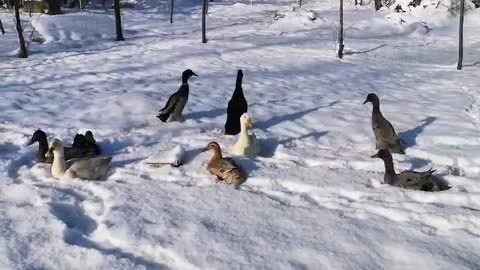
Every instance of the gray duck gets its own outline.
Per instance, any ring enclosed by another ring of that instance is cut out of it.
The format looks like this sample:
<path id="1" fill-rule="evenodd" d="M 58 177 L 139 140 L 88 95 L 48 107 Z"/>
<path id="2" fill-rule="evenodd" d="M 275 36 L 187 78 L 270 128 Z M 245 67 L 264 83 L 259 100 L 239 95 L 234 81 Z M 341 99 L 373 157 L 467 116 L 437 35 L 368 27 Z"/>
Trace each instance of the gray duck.
<path id="1" fill-rule="evenodd" d="M 436 171 L 431 169 L 421 172 L 411 170 L 403 171 L 398 174 L 395 172 L 393 160 L 391 153 L 385 149 L 381 149 L 376 154 L 371 157 L 374 158 L 379 158 L 383 160 L 385 167 L 384 183 L 394 186 L 401 187 L 407 189 L 426 191 L 440 191 L 447 190 L 451 187 L 445 182 L 446 181 L 432 174 Z"/>
<path id="2" fill-rule="evenodd" d="M 378 96 L 371 92 L 363 103 L 364 104 L 371 102 L 373 106 L 371 121 L 372 128 L 375 136 L 376 142 L 376 149 L 386 149 L 393 153 L 405 154 L 405 147 L 402 142 L 398 137 L 393 126 L 382 114 L 380 110 L 380 102 Z"/>
<path id="3" fill-rule="evenodd" d="M 191 70 L 187 68 L 182 74 L 182 83 L 178 91 L 172 94 L 169 98 L 164 108 L 162 108 L 157 116 L 162 122 L 178 121 L 182 121 L 183 119 L 182 113 L 185 106 L 188 100 L 189 92 L 189 88 L 188 81 L 190 77 L 195 76 L 199 76 Z"/>

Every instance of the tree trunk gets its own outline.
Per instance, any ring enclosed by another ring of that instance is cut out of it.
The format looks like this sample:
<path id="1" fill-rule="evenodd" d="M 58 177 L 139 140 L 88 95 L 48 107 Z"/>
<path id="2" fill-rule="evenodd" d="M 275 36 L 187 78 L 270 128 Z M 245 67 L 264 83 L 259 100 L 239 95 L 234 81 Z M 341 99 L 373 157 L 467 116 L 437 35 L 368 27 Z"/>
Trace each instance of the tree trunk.
<path id="1" fill-rule="evenodd" d="M 464 14 L 464 8 L 465 0 L 461 0 L 460 5 L 459 33 L 459 56 L 458 60 L 457 69 L 460 70 L 462 69 L 463 61 L 463 34 Z"/>
<path id="2" fill-rule="evenodd" d="M 337 56 L 340 58 L 343 58 L 344 40 L 343 18 L 343 0 L 340 0 L 340 16 L 339 20 L 340 20 L 339 24 L 338 37 L 338 52 Z"/>
<path id="3" fill-rule="evenodd" d="M 5 33 L 5 32 L 1 19 L 0 22 L 0 30 L 3 36 Z"/>
<path id="4" fill-rule="evenodd" d="M 23 35 L 23 31 L 20 17 L 19 8 L 19 0 L 14 0 L 16 1 L 11 1 L 14 7 L 15 12 L 16 28 L 18 36 L 19 43 L 20 49 L 18 56 L 21 58 L 26 58 L 28 57 L 28 53 L 25 45 L 25 41 Z"/>
<path id="5" fill-rule="evenodd" d="M 46 1 L 48 5 L 48 10 L 47 14 L 52 15 L 62 14 L 61 5 L 62 7 L 62 0 L 46 0 Z"/>
<path id="6" fill-rule="evenodd" d="M 382 6 L 381 0 L 374 0 L 375 8 L 376 11 L 378 11 Z"/>
<path id="7" fill-rule="evenodd" d="M 174 7 L 174 0 L 169 1 L 171 2 L 170 11 L 170 23 L 173 23 Z"/>
<path id="8" fill-rule="evenodd" d="M 208 0 L 204 0 L 203 2 L 202 15 L 202 43 L 207 43 L 206 32 L 206 20 L 207 8 Z"/>
<path id="9" fill-rule="evenodd" d="M 116 40 L 119 41 L 123 41 L 124 39 L 122 30 L 121 19 L 120 4 L 120 0 L 114 0 L 114 11 L 115 15 L 116 33 Z"/>
<path id="10" fill-rule="evenodd" d="M 298 0 L 298 4 L 300 8 L 302 5 L 302 0 Z"/>

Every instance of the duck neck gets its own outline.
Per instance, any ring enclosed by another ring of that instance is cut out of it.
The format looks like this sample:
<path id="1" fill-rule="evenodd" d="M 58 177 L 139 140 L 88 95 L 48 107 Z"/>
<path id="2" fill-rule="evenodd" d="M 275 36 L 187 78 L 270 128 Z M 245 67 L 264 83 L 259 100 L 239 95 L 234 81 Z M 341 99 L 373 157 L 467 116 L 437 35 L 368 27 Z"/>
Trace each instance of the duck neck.
<path id="1" fill-rule="evenodd" d="M 57 151 L 55 151 L 51 168 L 52 175 L 57 178 L 61 177 L 65 174 L 66 170 L 66 164 L 64 154 L 63 152 L 61 153 Z"/>
<path id="2" fill-rule="evenodd" d="M 393 160 L 391 159 L 386 159 L 385 161 L 384 159 L 385 170 L 385 174 L 391 176 L 396 176 L 395 170 L 394 167 Z"/>
<path id="3" fill-rule="evenodd" d="M 188 84 L 188 80 L 189 78 L 185 76 L 183 76 L 182 79 L 182 84 Z"/>
<path id="4" fill-rule="evenodd" d="M 380 108 L 380 102 L 378 101 L 374 101 L 372 102 L 373 106 L 373 113 L 381 113 Z"/>
<path id="5" fill-rule="evenodd" d="M 41 138 L 37 140 L 39 144 L 38 152 L 37 153 L 37 157 L 42 158 L 40 159 L 45 159 L 45 156 L 48 151 L 48 145 L 47 138 Z"/>
<path id="6" fill-rule="evenodd" d="M 222 159 L 223 157 L 220 149 L 214 149 L 213 153 L 214 151 L 213 158 L 211 159 L 215 160 Z"/>

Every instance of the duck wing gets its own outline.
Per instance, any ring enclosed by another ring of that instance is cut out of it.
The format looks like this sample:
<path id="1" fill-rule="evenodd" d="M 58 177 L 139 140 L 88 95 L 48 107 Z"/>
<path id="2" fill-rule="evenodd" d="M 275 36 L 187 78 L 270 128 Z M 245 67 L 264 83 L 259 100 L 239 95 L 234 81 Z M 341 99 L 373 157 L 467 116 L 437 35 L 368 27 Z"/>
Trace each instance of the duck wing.
<path id="1" fill-rule="evenodd" d="M 69 171 L 72 172 L 75 177 L 82 179 L 94 180 L 98 180 L 104 177 L 109 169 L 112 157 L 95 157 L 93 158 L 74 159 L 67 161 L 67 166 Z"/>
<path id="2" fill-rule="evenodd" d="M 173 111 L 179 99 L 179 96 L 177 92 L 170 96 L 164 108 L 162 108 L 157 116 L 161 121 L 166 122 L 169 116 Z"/>
<path id="3" fill-rule="evenodd" d="M 401 172 L 398 176 L 399 181 L 399 185 L 403 188 L 415 190 L 430 191 L 434 191 L 435 187 L 433 180 L 433 175 L 434 170 L 429 170 L 424 172 L 412 171 L 407 171 Z"/>
<path id="4" fill-rule="evenodd" d="M 209 171 L 220 179 L 225 181 L 227 184 L 238 185 L 242 184 L 246 181 L 246 177 L 244 172 L 240 169 L 232 158 L 223 158 L 217 161 L 213 166 L 209 167 Z"/>

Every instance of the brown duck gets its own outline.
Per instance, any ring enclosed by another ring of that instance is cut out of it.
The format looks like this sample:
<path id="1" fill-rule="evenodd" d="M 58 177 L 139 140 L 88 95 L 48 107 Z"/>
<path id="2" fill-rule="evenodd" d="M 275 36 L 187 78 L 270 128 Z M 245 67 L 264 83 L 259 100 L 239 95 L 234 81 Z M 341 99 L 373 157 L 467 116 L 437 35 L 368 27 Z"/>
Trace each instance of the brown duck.
<path id="1" fill-rule="evenodd" d="M 210 142 L 204 150 L 205 151 L 212 151 L 213 155 L 211 159 L 207 165 L 207 170 L 212 174 L 217 177 L 217 180 L 224 181 L 228 184 L 238 186 L 245 182 L 247 177 L 245 172 L 234 162 L 234 160 L 228 157 L 223 157 L 219 144 L 215 142 Z"/>

